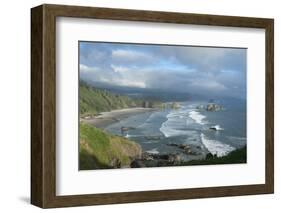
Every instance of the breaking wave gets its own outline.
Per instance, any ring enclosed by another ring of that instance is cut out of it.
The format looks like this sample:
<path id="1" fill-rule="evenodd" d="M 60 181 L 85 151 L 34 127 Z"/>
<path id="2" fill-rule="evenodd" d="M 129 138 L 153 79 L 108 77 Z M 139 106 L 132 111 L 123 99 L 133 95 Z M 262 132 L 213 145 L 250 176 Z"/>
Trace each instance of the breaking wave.
<path id="1" fill-rule="evenodd" d="M 202 142 L 211 154 L 215 155 L 215 154 L 219 157 L 227 155 L 230 152 L 234 150 L 235 150 L 235 148 L 227 144 L 221 143 L 220 141 L 212 140 L 208 139 L 202 132 L 201 134 L 201 140 Z"/>

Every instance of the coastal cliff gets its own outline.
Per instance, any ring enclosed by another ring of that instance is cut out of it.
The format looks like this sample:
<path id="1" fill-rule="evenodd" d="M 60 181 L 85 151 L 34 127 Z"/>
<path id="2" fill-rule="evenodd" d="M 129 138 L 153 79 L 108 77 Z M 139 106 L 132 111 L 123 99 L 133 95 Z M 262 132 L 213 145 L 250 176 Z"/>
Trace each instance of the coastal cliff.
<path id="1" fill-rule="evenodd" d="M 137 103 L 133 100 L 126 96 L 121 95 L 112 93 L 108 91 L 102 89 L 98 89 L 88 85 L 86 83 L 80 82 L 79 90 L 79 100 L 80 112 L 80 116 L 94 115 L 105 111 L 110 111 L 114 109 L 119 109 L 131 107 L 136 107 Z"/>
<path id="2" fill-rule="evenodd" d="M 107 90 L 94 87 L 84 82 L 80 82 L 79 87 L 79 103 L 80 117 L 85 118 L 90 118 L 93 116 L 97 115 L 102 112 L 108 112 L 114 110 L 139 107 L 146 108 L 163 108 L 163 103 L 157 100 L 148 100 L 141 98 L 132 98 L 128 96 L 115 93 L 111 92 Z"/>

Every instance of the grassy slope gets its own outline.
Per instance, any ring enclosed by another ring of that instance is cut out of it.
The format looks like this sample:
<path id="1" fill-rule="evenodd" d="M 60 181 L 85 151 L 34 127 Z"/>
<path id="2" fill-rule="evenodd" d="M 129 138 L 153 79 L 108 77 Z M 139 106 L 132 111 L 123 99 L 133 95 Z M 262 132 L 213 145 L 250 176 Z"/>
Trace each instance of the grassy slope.
<path id="1" fill-rule="evenodd" d="M 90 126 L 86 124 L 80 123 L 80 148 L 79 161 L 81 170 L 98 169 L 107 168 L 126 167 L 130 165 L 131 161 L 136 158 L 141 156 L 141 147 L 137 144 L 125 138 L 111 135 L 99 129 Z"/>
<path id="2" fill-rule="evenodd" d="M 134 107 L 138 104 L 133 100 L 129 98 L 129 97 L 116 94 L 106 91 L 107 90 L 98 89 L 88 86 L 84 83 L 80 81 L 80 95 L 79 99 L 80 103 L 80 115 L 92 114 L 96 114 L 100 112 L 109 111 L 114 109 L 118 109 L 130 107 Z"/>

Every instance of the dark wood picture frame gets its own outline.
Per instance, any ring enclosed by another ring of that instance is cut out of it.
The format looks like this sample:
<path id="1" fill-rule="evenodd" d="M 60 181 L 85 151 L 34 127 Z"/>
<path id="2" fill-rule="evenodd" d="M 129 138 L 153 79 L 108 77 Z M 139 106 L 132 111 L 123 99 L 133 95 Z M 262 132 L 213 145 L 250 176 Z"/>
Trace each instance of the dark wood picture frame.
<path id="1" fill-rule="evenodd" d="M 31 203 L 37 206 L 44 208 L 106 204 L 140 202 L 200 198 L 260 194 L 274 193 L 274 30 L 274 19 L 208 15 L 132 10 L 55 5 L 42 5 L 31 9 Z M 56 65 L 56 17 L 68 17 L 136 21 L 201 25 L 258 28 L 265 29 L 266 38 L 266 59 L 266 139 L 265 137 L 266 145 L 265 153 L 266 159 L 265 176 L 265 184 L 200 188 L 131 192 L 78 195 L 60 196 L 56 196 Z"/>

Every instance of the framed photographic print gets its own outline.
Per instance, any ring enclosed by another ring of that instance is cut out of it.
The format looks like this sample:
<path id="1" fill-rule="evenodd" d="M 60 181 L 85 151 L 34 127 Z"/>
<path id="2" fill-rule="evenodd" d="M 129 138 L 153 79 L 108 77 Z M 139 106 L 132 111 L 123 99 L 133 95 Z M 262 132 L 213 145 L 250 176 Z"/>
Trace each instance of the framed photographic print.
<path id="1" fill-rule="evenodd" d="M 273 19 L 192 14 L 56 5 L 42 5 L 31 9 L 31 110 L 32 114 L 31 169 L 31 203 L 42 208 L 169 200 L 274 193 L 274 66 Z"/>

